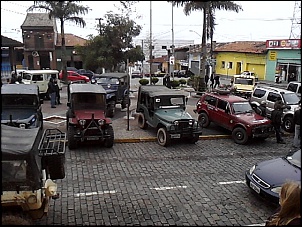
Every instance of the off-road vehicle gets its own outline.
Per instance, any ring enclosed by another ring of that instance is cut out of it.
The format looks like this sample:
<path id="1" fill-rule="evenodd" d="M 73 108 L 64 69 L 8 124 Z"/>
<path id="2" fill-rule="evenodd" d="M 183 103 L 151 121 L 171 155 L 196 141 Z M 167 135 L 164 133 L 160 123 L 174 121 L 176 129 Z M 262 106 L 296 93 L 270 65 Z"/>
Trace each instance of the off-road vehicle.
<path id="1" fill-rule="evenodd" d="M 255 76 L 248 74 L 242 74 L 238 75 L 234 75 L 232 79 L 233 80 L 233 84 L 235 89 L 234 94 L 241 97 L 248 98 L 246 99 L 250 98 L 254 88 L 256 84 L 256 80 Z"/>
<path id="2" fill-rule="evenodd" d="M 120 104 L 122 109 L 126 108 L 128 103 L 129 103 L 130 106 L 129 91 L 129 77 L 127 73 L 123 73 L 114 72 L 110 73 L 105 73 L 96 75 L 92 78 L 91 83 L 100 85 L 106 90 L 107 94 L 106 98 L 107 104 L 107 116 L 112 118 L 115 114 L 116 108 L 116 104 Z"/>
<path id="3" fill-rule="evenodd" d="M 267 113 L 267 117 L 271 119 L 271 112 L 272 112 L 274 108 L 274 104 L 279 96 L 280 97 L 285 105 L 289 106 L 283 110 L 282 125 L 283 129 L 287 132 L 294 132 L 294 125 L 293 118 L 294 110 L 299 107 L 299 103 L 300 99 L 295 92 L 290 91 L 285 89 L 268 86 L 262 85 L 257 85 L 254 90 L 250 99 L 250 102 L 254 110 L 255 109 L 259 106 L 262 101 L 266 101 Z"/>
<path id="4" fill-rule="evenodd" d="M 75 149 L 79 142 L 90 141 L 92 140 L 101 142 L 106 147 L 112 147 L 114 142 L 114 133 L 111 119 L 106 117 L 106 92 L 103 87 L 95 84 L 87 84 L 76 83 L 72 84 L 69 84 L 68 93 L 68 99 L 67 106 L 69 107 L 66 114 L 67 124 L 67 129 L 68 145 L 69 149 Z"/>
<path id="5" fill-rule="evenodd" d="M 136 111 L 138 114 L 138 125 L 141 129 L 145 129 L 149 126 L 153 128 L 157 129 L 157 141 L 160 146 L 169 146 L 172 139 L 184 140 L 195 144 L 199 139 L 199 137 L 202 133 L 202 128 L 198 123 L 186 110 L 187 96 L 181 91 L 174 90 L 161 85 L 140 85 L 138 92 L 138 98 Z"/>
<path id="6" fill-rule="evenodd" d="M 274 133 L 274 130 L 270 120 L 256 113 L 252 108 L 248 100 L 244 98 L 234 95 L 230 94 L 230 91 L 224 90 L 216 90 L 212 92 L 207 92 L 202 95 L 196 104 L 196 108 L 194 112 L 199 114 L 198 120 L 203 127 L 207 128 L 210 124 L 212 122 L 232 132 L 232 137 L 236 144 L 246 144 L 250 138 L 260 138 L 265 139 Z"/>
<path id="7" fill-rule="evenodd" d="M 9 125 L 11 126 L 23 128 L 43 128 L 43 117 L 41 105 L 43 103 L 43 99 L 40 100 L 39 95 L 39 89 L 37 85 L 31 84 L 4 84 L 1 88 L 2 107 L 1 118 L 1 124 Z"/>
<path id="8" fill-rule="evenodd" d="M 1 194 L 2 220 L 2 225 L 30 225 L 32 220 L 39 219 L 48 213 L 51 198 L 55 199 L 59 198 L 57 191 L 57 184 L 54 180 L 65 178 L 65 148 L 66 134 L 57 129 L 45 129 L 44 134 L 40 128 L 33 128 L 27 129 L 9 126 L 1 124 L 1 141 L 2 163 L 2 190 Z"/>

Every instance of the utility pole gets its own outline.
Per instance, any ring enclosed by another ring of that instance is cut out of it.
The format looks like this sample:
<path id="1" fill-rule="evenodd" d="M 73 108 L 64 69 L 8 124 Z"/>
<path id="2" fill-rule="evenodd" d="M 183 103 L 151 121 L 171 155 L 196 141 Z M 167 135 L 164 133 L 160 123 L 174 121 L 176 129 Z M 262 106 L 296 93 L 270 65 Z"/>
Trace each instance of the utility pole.
<path id="1" fill-rule="evenodd" d="M 144 59 L 142 59 L 142 69 L 141 73 L 142 73 L 144 79 L 144 62 L 143 64 Z M 144 40 L 142 40 L 142 53 L 144 53 L 143 49 L 144 51 L 144 49 L 143 45 L 144 47 Z"/>
<path id="2" fill-rule="evenodd" d="M 172 65 L 172 77 L 174 81 L 174 71 L 175 67 L 174 69 L 175 61 L 175 55 L 174 50 L 175 52 L 174 43 L 174 22 L 173 7 L 173 3 L 172 6 L 172 56 L 174 60 L 173 64 Z"/>
<path id="3" fill-rule="evenodd" d="M 103 20 L 103 18 L 94 18 L 99 21 L 99 34 L 102 35 L 101 28 L 101 20 Z"/>
<path id="4" fill-rule="evenodd" d="M 150 1 L 150 45 L 149 47 L 150 51 L 150 55 L 149 59 L 150 57 L 149 63 L 150 61 L 150 86 L 152 83 L 152 59 L 153 61 L 152 56 L 152 1 Z"/>

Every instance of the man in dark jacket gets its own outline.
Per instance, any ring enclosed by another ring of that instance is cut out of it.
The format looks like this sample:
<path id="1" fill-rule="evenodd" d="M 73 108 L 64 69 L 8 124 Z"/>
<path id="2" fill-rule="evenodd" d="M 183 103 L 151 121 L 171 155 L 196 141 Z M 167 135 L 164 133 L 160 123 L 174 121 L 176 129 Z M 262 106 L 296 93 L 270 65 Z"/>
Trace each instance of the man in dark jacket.
<path id="1" fill-rule="evenodd" d="M 293 147 L 297 148 L 301 148 L 301 144 L 300 139 L 301 141 L 300 132 L 300 112 L 301 106 L 301 102 L 300 100 L 298 109 L 295 110 L 294 115 L 295 132 L 294 136 Z"/>
<path id="2" fill-rule="evenodd" d="M 48 86 L 48 91 L 50 95 L 51 101 L 50 99 L 51 103 L 51 108 L 56 108 L 55 104 L 56 98 L 56 90 L 54 82 L 54 80 L 52 77 L 49 79 Z"/>

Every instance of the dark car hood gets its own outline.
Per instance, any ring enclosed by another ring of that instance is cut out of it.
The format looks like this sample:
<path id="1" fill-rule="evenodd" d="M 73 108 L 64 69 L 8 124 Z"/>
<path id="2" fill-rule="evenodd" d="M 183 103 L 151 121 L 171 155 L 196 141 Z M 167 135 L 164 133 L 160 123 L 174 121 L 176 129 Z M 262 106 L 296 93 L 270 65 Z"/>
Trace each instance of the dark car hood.
<path id="1" fill-rule="evenodd" d="M 10 115 L 12 115 L 12 120 L 15 121 L 22 121 L 26 119 L 31 119 L 35 114 L 37 110 L 34 108 L 22 108 L 11 109 L 13 108 L 7 109 L 3 108 L 2 111 L 1 117 L 1 121 L 5 121 L 10 120 Z"/>
<path id="2" fill-rule="evenodd" d="M 288 180 L 301 181 L 301 169 L 291 164 L 284 158 L 276 158 L 278 159 L 274 159 L 261 162 L 256 165 L 256 169 L 253 172 L 263 180 L 271 185 L 280 186 L 286 181 Z"/>
<path id="3" fill-rule="evenodd" d="M 271 122 L 270 120 L 260 115 L 253 112 L 254 113 L 249 113 L 237 114 L 236 117 L 239 118 L 247 124 L 254 125 L 265 124 L 263 123 L 268 124 L 272 123 Z"/>

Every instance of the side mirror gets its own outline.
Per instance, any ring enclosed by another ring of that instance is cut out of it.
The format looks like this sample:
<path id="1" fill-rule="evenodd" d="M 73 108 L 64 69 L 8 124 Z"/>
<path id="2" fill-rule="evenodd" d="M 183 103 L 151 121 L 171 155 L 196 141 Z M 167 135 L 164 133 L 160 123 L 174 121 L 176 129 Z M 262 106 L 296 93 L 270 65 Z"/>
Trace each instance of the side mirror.
<path id="1" fill-rule="evenodd" d="M 91 84 L 95 84 L 96 82 L 96 80 L 92 78 L 91 80 Z"/>
<path id="2" fill-rule="evenodd" d="M 292 108 L 289 106 L 285 107 L 289 110 Z"/>

